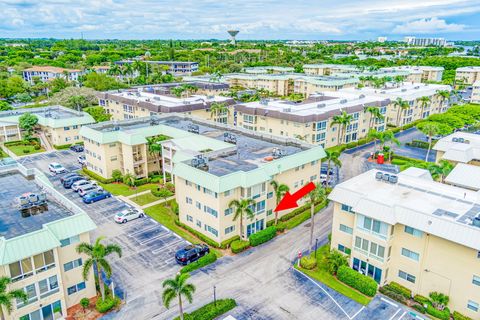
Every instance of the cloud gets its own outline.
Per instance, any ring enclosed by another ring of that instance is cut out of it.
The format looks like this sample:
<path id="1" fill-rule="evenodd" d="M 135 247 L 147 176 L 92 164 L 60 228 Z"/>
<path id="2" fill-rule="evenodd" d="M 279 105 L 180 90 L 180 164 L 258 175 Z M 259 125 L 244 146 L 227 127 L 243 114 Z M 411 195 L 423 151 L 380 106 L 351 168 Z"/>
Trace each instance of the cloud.
<path id="1" fill-rule="evenodd" d="M 408 22 L 401 25 L 397 25 L 392 32 L 396 34 L 435 34 L 442 33 L 459 32 L 465 30 L 466 26 L 462 24 L 448 23 L 445 20 L 434 17 L 429 19 L 421 19 Z"/>

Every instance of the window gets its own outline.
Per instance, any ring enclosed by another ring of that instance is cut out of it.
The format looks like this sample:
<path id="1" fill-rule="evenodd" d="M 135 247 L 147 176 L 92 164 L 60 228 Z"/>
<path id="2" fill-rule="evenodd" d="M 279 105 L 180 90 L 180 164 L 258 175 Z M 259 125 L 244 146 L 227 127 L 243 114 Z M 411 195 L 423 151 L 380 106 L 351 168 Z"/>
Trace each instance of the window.
<path id="1" fill-rule="evenodd" d="M 217 237 L 218 235 L 218 231 L 210 226 L 209 226 L 205 224 L 204 226 L 205 230 L 211 233 Z"/>
<path id="2" fill-rule="evenodd" d="M 33 275 L 33 268 L 31 258 L 28 258 L 9 264 L 10 274 L 13 282 L 26 278 Z"/>
<path id="3" fill-rule="evenodd" d="M 60 239 L 61 245 L 61 247 L 63 247 L 76 243 L 80 242 L 80 238 L 79 235 L 77 235 L 75 236 L 61 240 Z"/>
<path id="4" fill-rule="evenodd" d="M 67 288 L 67 291 L 68 295 L 71 295 L 86 288 L 86 286 L 85 282 L 81 282 L 71 287 Z"/>
<path id="5" fill-rule="evenodd" d="M 478 312 L 479 306 L 479 304 L 473 301 L 469 300 L 468 299 L 467 308 L 476 312 Z"/>
<path id="6" fill-rule="evenodd" d="M 273 192 L 269 192 L 267 195 L 267 199 L 269 199 L 273 197 Z"/>
<path id="7" fill-rule="evenodd" d="M 17 308 L 20 308 L 24 306 L 37 301 L 38 300 L 37 295 L 36 287 L 34 283 L 23 288 L 24 291 L 27 295 L 27 299 L 28 299 L 26 303 L 22 300 L 16 299 Z"/>
<path id="8" fill-rule="evenodd" d="M 351 206 L 348 206 L 344 204 L 341 205 L 341 210 L 346 211 L 352 213 L 353 213 L 352 208 Z"/>
<path id="9" fill-rule="evenodd" d="M 409 250 L 405 248 L 402 248 L 401 253 L 404 256 L 416 261 L 419 261 L 419 254 L 415 252 Z"/>
<path id="10" fill-rule="evenodd" d="M 472 281 L 472 283 L 478 286 L 480 286 L 480 278 L 479 276 L 475 276 L 474 274 Z"/>
<path id="11" fill-rule="evenodd" d="M 218 212 L 215 210 L 205 205 L 204 206 L 204 212 L 208 213 L 215 217 L 218 217 Z"/>
<path id="12" fill-rule="evenodd" d="M 227 208 L 229 209 L 225 209 L 224 214 L 226 216 L 227 216 L 233 213 L 233 208 Z"/>
<path id="13" fill-rule="evenodd" d="M 234 231 L 235 230 L 235 226 L 231 226 L 227 228 L 225 228 L 225 234 L 228 234 Z"/>
<path id="14" fill-rule="evenodd" d="M 190 181 L 186 180 L 185 179 L 185 184 L 188 186 L 192 186 L 192 183 Z"/>
<path id="15" fill-rule="evenodd" d="M 37 272 L 42 272 L 47 270 L 55 266 L 55 263 L 53 250 L 50 250 L 43 253 L 33 256 L 34 263 L 36 271 Z"/>
<path id="16" fill-rule="evenodd" d="M 340 230 L 344 232 L 349 234 L 353 234 L 353 229 L 345 225 L 341 224 L 340 225 Z"/>
<path id="17" fill-rule="evenodd" d="M 416 279 L 416 277 L 403 271 L 399 270 L 398 276 L 403 279 L 412 283 L 415 283 Z"/>
<path id="18" fill-rule="evenodd" d="M 357 217 L 357 226 L 363 231 L 365 231 L 373 233 L 373 234 L 378 236 L 383 239 L 386 239 L 388 231 L 388 224 L 365 216 L 358 214 Z"/>
<path id="19" fill-rule="evenodd" d="M 273 214 L 273 210 L 271 209 L 270 208 L 267 212 L 267 216 L 269 216 Z"/>
<path id="20" fill-rule="evenodd" d="M 315 131 L 325 130 L 327 126 L 327 121 L 323 121 L 319 122 L 313 123 L 313 127 Z"/>
<path id="21" fill-rule="evenodd" d="M 186 216 L 188 222 L 193 222 L 193 217 L 189 215 Z"/>
<path id="22" fill-rule="evenodd" d="M 346 254 L 350 254 L 351 253 L 351 249 L 344 246 L 340 244 L 338 244 L 338 249 L 341 253 L 342 252 Z"/>
<path id="23" fill-rule="evenodd" d="M 82 259 L 80 258 L 75 260 L 74 260 L 64 264 L 64 271 L 66 272 L 75 268 L 82 266 Z"/>
<path id="24" fill-rule="evenodd" d="M 226 197 L 230 196 L 231 192 L 231 190 L 228 190 L 224 192 L 224 196 Z"/>
<path id="25" fill-rule="evenodd" d="M 404 229 L 405 232 L 417 237 L 421 238 L 423 234 L 423 232 L 414 228 L 407 226 L 405 226 Z"/>
<path id="26" fill-rule="evenodd" d="M 188 204 L 192 204 L 193 202 L 191 198 L 190 197 L 186 197 L 186 203 Z"/>
<path id="27" fill-rule="evenodd" d="M 197 200 L 196 203 L 196 208 L 201 210 L 201 205 Z"/>
<path id="28" fill-rule="evenodd" d="M 78 129 L 78 125 L 73 125 L 72 128 L 74 129 Z"/>
<path id="29" fill-rule="evenodd" d="M 57 276 L 56 275 L 51 277 L 50 277 L 40 281 L 38 284 L 39 286 L 40 297 L 43 298 L 55 293 L 59 291 Z"/>
<path id="30" fill-rule="evenodd" d="M 66 131 L 70 130 L 70 127 L 66 126 L 68 127 L 64 127 L 65 132 Z"/>
<path id="31" fill-rule="evenodd" d="M 196 223 L 197 226 L 201 228 L 202 224 L 203 223 L 199 220 L 197 220 Z"/>

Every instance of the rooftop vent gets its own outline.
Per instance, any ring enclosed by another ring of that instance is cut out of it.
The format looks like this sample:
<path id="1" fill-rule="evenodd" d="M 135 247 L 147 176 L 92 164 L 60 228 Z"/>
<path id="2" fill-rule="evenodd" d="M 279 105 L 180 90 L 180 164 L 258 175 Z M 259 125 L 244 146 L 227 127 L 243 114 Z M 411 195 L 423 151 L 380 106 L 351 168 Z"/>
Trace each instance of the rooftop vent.
<path id="1" fill-rule="evenodd" d="M 420 89 L 420 86 L 415 86 L 414 89 Z"/>
<path id="2" fill-rule="evenodd" d="M 339 103 L 344 104 L 348 102 L 348 100 L 347 99 L 343 99 L 339 101 L 341 102 Z"/>
<path id="3" fill-rule="evenodd" d="M 365 98 L 365 95 L 363 94 L 362 93 L 359 97 L 359 99 L 361 99 Z"/>
<path id="4" fill-rule="evenodd" d="M 152 98 L 157 101 L 161 101 L 161 98 L 159 96 L 156 96 Z"/>
<path id="5" fill-rule="evenodd" d="M 268 105 L 269 102 L 268 99 L 262 99 L 258 102 L 262 105 Z"/>
<path id="6" fill-rule="evenodd" d="M 402 88 L 401 91 L 402 92 L 406 92 L 408 90 L 406 88 Z"/>
<path id="7" fill-rule="evenodd" d="M 472 225 L 476 227 L 480 227 L 480 218 L 479 216 L 475 216 L 472 220 Z"/>
<path id="8" fill-rule="evenodd" d="M 224 135 L 224 142 L 236 144 L 237 142 L 237 137 L 233 134 L 229 132 L 225 132 Z"/>
<path id="9" fill-rule="evenodd" d="M 274 159 L 278 159 L 286 155 L 285 151 L 281 149 L 277 148 L 273 148 L 272 155 Z"/>
<path id="10" fill-rule="evenodd" d="M 291 108 L 283 108 L 283 112 L 291 112 Z"/>
<path id="11" fill-rule="evenodd" d="M 191 160 L 191 165 L 196 168 L 198 168 L 205 171 L 208 171 L 209 167 L 208 166 L 208 159 L 205 157 L 201 155 L 197 155 L 196 157 Z"/>
<path id="12" fill-rule="evenodd" d="M 459 142 L 459 139 L 455 137 L 453 137 L 452 140 L 452 142 Z"/>
<path id="13" fill-rule="evenodd" d="M 385 94 L 386 92 L 387 91 L 383 90 L 379 92 L 382 94 Z"/>
<path id="14" fill-rule="evenodd" d="M 458 142 L 463 143 L 464 143 L 465 139 L 463 138 L 458 138 Z"/>
<path id="15" fill-rule="evenodd" d="M 376 180 L 380 180 L 379 181 L 383 179 L 383 173 L 381 172 L 377 172 L 375 175 Z"/>
<path id="16" fill-rule="evenodd" d="M 200 129 L 198 125 L 194 124 L 188 124 L 187 129 L 188 132 L 190 132 L 194 133 L 199 134 L 199 129 Z"/>
<path id="17" fill-rule="evenodd" d="M 324 103 L 319 103 L 321 104 L 317 104 L 317 108 L 322 108 L 326 107 L 326 104 Z"/>

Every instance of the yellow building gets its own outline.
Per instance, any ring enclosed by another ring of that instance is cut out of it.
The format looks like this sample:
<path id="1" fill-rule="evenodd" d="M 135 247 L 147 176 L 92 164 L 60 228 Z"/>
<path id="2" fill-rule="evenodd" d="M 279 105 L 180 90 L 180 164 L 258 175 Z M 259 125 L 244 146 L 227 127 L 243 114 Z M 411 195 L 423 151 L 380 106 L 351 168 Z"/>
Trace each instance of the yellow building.
<path id="1" fill-rule="evenodd" d="M 67 316 L 67 309 L 78 304 L 82 298 L 93 298 L 96 292 L 92 267 L 88 279 L 84 280 L 82 273 L 84 263 L 87 257 L 76 252 L 76 246 L 82 242 L 90 243 L 89 232 L 97 227 L 85 212 L 54 189 L 46 176 L 36 169 L 28 169 L 16 163 L 0 166 L 0 183 L 3 204 L 0 210 L 0 219 L 3 225 L 0 240 L 0 276 L 10 277 L 11 283 L 6 290 L 23 289 L 28 297 L 28 302 L 12 301 L 13 309 L 11 313 L 0 314 L 1 318 L 6 320 L 63 319 Z"/>
<path id="2" fill-rule="evenodd" d="M 228 123 L 229 119 L 233 117 L 232 107 L 234 100 L 229 97 L 193 94 L 179 98 L 171 95 L 162 94 L 153 87 L 139 87 L 141 88 L 118 91 L 103 92 L 98 94 L 99 101 L 99 105 L 104 107 L 107 113 L 112 114 L 112 120 L 121 120 L 145 117 L 166 113 L 182 113 L 217 122 Z M 222 112 L 214 113 L 210 110 L 210 106 L 215 103 L 223 105 L 229 109 Z"/>
<path id="3" fill-rule="evenodd" d="M 331 64 L 307 64 L 302 66 L 305 74 L 310 75 L 325 76 L 356 72 L 360 69 L 358 67 L 353 65 Z"/>
<path id="4" fill-rule="evenodd" d="M 457 68 L 456 70 L 455 81 L 470 85 L 478 81 L 480 81 L 480 67 L 474 66 L 470 66 L 472 67 L 465 67 Z"/>
<path id="5" fill-rule="evenodd" d="M 480 135 L 463 132 L 456 132 L 438 140 L 432 149 L 436 151 L 436 161 L 445 160 L 455 163 L 463 163 L 467 164 L 480 165 Z"/>
<path id="6" fill-rule="evenodd" d="M 480 80 L 478 80 L 473 83 L 472 88 L 471 100 L 469 101 L 472 103 L 480 104 Z"/>
<path id="7" fill-rule="evenodd" d="M 394 281 L 412 290 L 413 294 L 428 296 L 430 292 L 440 292 L 450 297 L 449 308 L 475 319 L 479 319 L 480 303 L 480 225 L 478 195 L 473 191 L 433 181 L 428 170 L 410 168 L 395 176 L 376 170 L 366 172 L 336 186 L 329 197 L 334 207 L 332 230 L 331 247 L 349 255 L 349 265 L 354 269 L 374 279 L 381 285 Z"/>
<path id="8" fill-rule="evenodd" d="M 390 71 L 405 71 L 409 73 L 409 75 L 405 81 L 412 82 L 427 82 L 431 81 L 434 82 L 438 82 L 442 81 L 444 69 L 443 67 L 423 66 L 397 66 L 395 67 L 390 67 L 382 68 L 379 70 Z"/>

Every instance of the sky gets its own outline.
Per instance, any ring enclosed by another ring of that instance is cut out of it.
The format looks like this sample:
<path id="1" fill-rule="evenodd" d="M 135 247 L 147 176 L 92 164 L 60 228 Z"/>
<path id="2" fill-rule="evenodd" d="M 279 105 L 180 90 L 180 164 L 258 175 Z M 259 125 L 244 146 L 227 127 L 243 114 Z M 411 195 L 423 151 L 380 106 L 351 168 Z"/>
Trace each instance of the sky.
<path id="1" fill-rule="evenodd" d="M 235 29 L 239 30 L 238 40 L 263 39 L 267 40 L 284 39 L 327 40 L 372 40 L 380 36 L 386 36 L 392 40 L 402 39 L 406 36 L 429 37 L 441 37 L 451 40 L 480 40 L 480 0 L 283 0 L 138 0 L 134 1 L 112 0 L 0 0 L 0 37 L 15 38 L 80 38 L 82 34 L 87 39 L 228 39 L 226 30 Z"/>

